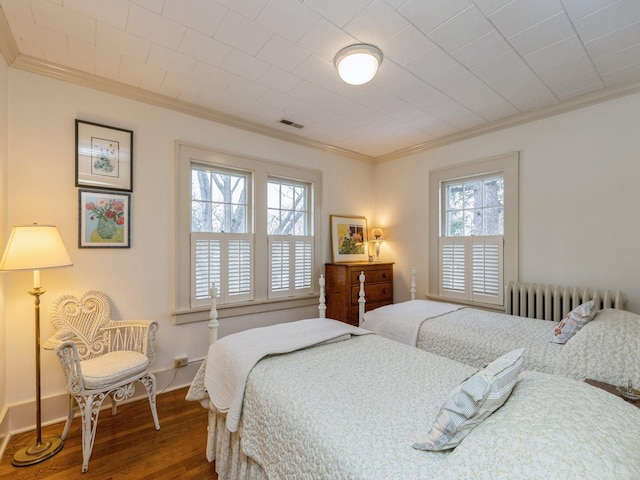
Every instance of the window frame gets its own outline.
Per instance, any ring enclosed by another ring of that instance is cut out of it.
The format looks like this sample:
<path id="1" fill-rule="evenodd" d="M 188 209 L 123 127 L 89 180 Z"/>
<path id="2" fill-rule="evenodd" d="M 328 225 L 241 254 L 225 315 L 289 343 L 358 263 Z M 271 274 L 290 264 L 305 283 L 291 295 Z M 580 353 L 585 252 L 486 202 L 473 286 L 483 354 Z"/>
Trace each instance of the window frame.
<path id="1" fill-rule="evenodd" d="M 250 203 L 252 223 L 248 229 L 254 234 L 252 279 L 254 292 L 253 300 L 218 306 L 219 318 L 273 311 L 282 309 L 317 305 L 319 290 L 317 279 L 321 273 L 322 191 L 322 172 L 297 166 L 289 165 L 268 160 L 195 146 L 176 141 L 177 182 L 176 195 L 176 222 L 174 298 L 175 302 L 172 314 L 177 324 L 209 320 L 210 305 L 192 306 L 191 298 L 191 165 L 198 164 L 223 169 L 251 172 L 253 197 Z M 293 296 L 269 298 L 268 291 L 269 278 L 267 273 L 269 269 L 267 223 L 267 183 L 270 178 L 290 179 L 310 185 L 312 221 L 310 226 L 313 237 L 312 287 L 306 292 Z"/>
<path id="2" fill-rule="evenodd" d="M 502 174 L 504 181 L 504 201 L 503 262 L 502 291 L 509 280 L 518 280 L 518 233 L 519 229 L 518 218 L 519 207 L 518 203 L 519 163 L 519 152 L 514 152 L 507 154 L 442 168 L 431 170 L 429 181 L 429 247 L 428 292 L 427 297 L 442 300 L 450 301 L 489 308 L 503 308 L 503 303 L 498 305 L 484 302 L 480 300 L 468 300 L 440 293 L 441 262 L 440 257 L 440 236 L 444 227 L 441 213 L 443 208 L 441 186 L 446 183 L 471 177 L 488 176 L 494 174 Z M 453 237 L 462 239 L 467 237 Z"/>

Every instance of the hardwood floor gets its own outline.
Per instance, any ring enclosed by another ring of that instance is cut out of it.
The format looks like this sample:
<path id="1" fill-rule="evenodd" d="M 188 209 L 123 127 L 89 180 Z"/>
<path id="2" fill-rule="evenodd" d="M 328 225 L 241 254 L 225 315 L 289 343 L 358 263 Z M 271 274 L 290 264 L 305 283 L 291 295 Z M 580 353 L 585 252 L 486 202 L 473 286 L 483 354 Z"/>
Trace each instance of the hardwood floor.
<path id="1" fill-rule="evenodd" d="M 53 457 L 35 465 L 24 467 L 15 467 L 10 464 L 15 452 L 21 448 L 35 443 L 35 431 L 17 435 L 12 438 L 0 462 L 0 480 L 63 479 L 137 480 L 142 479 L 217 479 L 213 463 L 208 463 L 205 457 L 207 413 L 197 402 L 189 402 L 185 400 L 187 388 L 157 395 L 157 408 L 161 430 L 155 431 L 147 399 L 120 405 L 116 416 L 112 416 L 110 409 L 101 411 L 88 472 L 81 474 L 82 455 L 80 419 L 75 418 L 62 450 Z M 64 423 L 43 427 L 42 436 L 61 434 Z"/>

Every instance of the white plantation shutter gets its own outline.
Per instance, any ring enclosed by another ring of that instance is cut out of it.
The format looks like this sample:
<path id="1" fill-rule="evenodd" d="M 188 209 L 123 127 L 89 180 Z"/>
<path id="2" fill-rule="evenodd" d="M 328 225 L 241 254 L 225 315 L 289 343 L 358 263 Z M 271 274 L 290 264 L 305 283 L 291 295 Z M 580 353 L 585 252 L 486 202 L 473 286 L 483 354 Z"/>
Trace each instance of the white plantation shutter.
<path id="1" fill-rule="evenodd" d="M 247 234 L 205 233 L 193 232 L 191 238 L 192 265 L 194 265 L 192 276 L 192 297 L 191 302 L 193 306 L 210 305 L 209 290 L 211 283 L 216 283 L 219 295 L 218 304 L 232 303 L 253 300 L 251 268 L 253 252 L 253 234 Z"/>
<path id="2" fill-rule="evenodd" d="M 302 293 L 303 291 L 312 292 L 313 248 L 313 237 L 309 237 L 303 238 L 296 238 L 295 243 L 295 264 L 294 269 L 295 289 L 298 293 Z"/>
<path id="3" fill-rule="evenodd" d="M 441 276 L 440 295 L 444 295 L 457 298 L 467 298 L 466 279 L 466 237 L 440 237 L 440 254 Z"/>
<path id="4" fill-rule="evenodd" d="M 484 236 L 482 237 L 471 237 L 472 261 L 472 290 L 471 299 L 478 302 L 503 305 L 503 236 Z"/>
<path id="5" fill-rule="evenodd" d="M 202 238 L 207 234 L 192 234 L 192 263 L 195 267 L 193 274 L 192 291 L 194 294 L 192 301 L 200 299 L 207 299 L 209 295 L 210 284 L 215 283 L 219 291 L 220 288 L 220 239 Z"/>
<path id="6" fill-rule="evenodd" d="M 298 295 L 312 292 L 313 250 L 313 236 L 271 235 L 268 237 L 269 249 L 269 297 L 272 298 Z"/>
<path id="7" fill-rule="evenodd" d="M 277 296 L 277 293 L 284 292 L 289 293 L 290 277 L 290 245 L 287 240 L 277 239 L 270 235 L 269 240 L 270 264 L 270 284 L 269 288 L 270 296 Z"/>
<path id="8" fill-rule="evenodd" d="M 469 236 L 467 237 L 440 237 L 440 295 L 451 298 L 457 298 L 477 302 L 500 305 L 503 303 L 503 236 Z"/>

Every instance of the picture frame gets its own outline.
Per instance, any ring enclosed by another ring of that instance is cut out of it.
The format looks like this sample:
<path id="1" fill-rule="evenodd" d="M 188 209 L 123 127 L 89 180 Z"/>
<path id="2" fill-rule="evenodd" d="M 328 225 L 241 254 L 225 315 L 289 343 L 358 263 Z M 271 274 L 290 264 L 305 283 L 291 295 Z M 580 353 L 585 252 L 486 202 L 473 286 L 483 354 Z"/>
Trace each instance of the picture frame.
<path id="1" fill-rule="evenodd" d="M 84 186 L 92 188 L 115 190 L 132 191 L 133 181 L 133 131 L 75 119 L 76 147 L 76 186 L 80 187 Z"/>
<path id="2" fill-rule="evenodd" d="M 80 189 L 79 194 L 79 231 L 78 248 L 130 248 L 130 197 L 131 193 L 109 192 L 101 190 L 88 190 Z"/>
<path id="3" fill-rule="evenodd" d="M 331 239 L 333 263 L 364 262 L 368 261 L 368 254 L 367 250 L 368 238 L 367 219 L 361 216 L 341 215 L 330 215 Z"/>

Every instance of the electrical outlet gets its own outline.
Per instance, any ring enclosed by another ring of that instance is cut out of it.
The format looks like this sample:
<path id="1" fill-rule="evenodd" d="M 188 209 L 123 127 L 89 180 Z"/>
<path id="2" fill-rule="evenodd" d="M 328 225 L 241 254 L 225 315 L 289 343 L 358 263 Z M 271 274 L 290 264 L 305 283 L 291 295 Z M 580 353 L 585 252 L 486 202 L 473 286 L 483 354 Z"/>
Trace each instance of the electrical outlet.
<path id="1" fill-rule="evenodd" d="M 176 357 L 174 360 L 174 367 L 177 368 L 184 367 L 188 365 L 188 357 L 184 356 L 185 357 Z"/>

